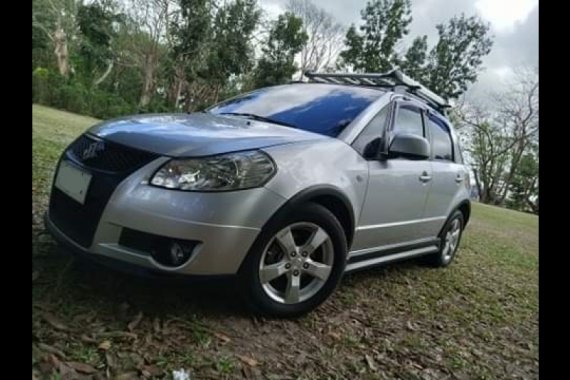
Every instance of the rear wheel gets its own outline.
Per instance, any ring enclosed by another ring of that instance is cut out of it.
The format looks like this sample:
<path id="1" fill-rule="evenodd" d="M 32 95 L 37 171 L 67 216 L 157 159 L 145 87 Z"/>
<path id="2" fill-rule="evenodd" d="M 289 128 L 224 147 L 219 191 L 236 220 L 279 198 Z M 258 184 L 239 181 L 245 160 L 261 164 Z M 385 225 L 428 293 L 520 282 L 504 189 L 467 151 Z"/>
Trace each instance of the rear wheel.
<path id="1" fill-rule="evenodd" d="M 457 210 L 450 217 L 446 223 L 440 235 L 440 250 L 434 254 L 426 257 L 427 264 L 437 267 L 444 267 L 449 265 L 455 257 L 461 238 L 464 226 L 464 218 L 461 211 Z"/>
<path id="2" fill-rule="evenodd" d="M 281 317 L 293 317 L 301 315 L 315 308 L 331 294 L 338 284 L 344 270 L 347 246 L 345 236 L 341 225 L 332 213 L 319 204 L 307 203 L 297 210 L 285 210 L 276 215 L 263 230 L 254 244 L 240 270 L 239 277 L 245 299 L 255 310 L 264 314 Z"/>

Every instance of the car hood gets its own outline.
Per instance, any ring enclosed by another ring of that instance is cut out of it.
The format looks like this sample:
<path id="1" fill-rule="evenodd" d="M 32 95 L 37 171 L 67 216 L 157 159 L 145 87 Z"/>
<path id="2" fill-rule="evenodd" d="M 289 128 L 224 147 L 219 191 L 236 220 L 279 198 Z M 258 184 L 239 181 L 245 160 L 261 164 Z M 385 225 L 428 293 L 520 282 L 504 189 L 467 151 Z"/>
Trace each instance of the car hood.
<path id="1" fill-rule="evenodd" d="M 195 113 L 191 114 L 171 114 L 139 115 L 126 117 L 103 122 L 92 127 L 88 132 L 103 139 L 135 148 L 173 157 L 184 157 L 203 156 L 236 151 L 254 149 L 295 142 L 319 139 L 328 139 L 329 137 L 306 131 L 274 124 L 256 121 L 240 117 L 217 115 L 206 113 Z"/>

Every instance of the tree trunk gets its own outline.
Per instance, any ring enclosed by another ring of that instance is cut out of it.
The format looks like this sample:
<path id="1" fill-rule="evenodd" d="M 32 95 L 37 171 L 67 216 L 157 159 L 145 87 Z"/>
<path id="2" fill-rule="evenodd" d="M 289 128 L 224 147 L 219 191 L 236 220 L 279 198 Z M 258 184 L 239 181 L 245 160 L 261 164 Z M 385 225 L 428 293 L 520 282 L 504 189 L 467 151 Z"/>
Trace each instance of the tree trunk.
<path id="1" fill-rule="evenodd" d="M 59 73 L 63 76 L 67 78 L 69 75 L 70 70 L 68 49 L 67 42 L 67 38 L 66 34 L 61 25 L 61 21 L 59 19 L 56 26 L 56 29 L 53 34 L 54 52 L 56 56 Z"/>
<path id="2" fill-rule="evenodd" d="M 154 54 L 146 54 L 143 68 L 144 72 L 144 76 L 143 87 L 141 97 L 139 103 L 139 108 L 145 108 L 150 102 L 152 98 L 152 94 L 154 89 L 154 77 L 155 69 Z"/>
<path id="3" fill-rule="evenodd" d="M 526 147 L 526 141 L 521 140 L 518 145 L 517 150 L 514 152 L 510 167 L 509 172 L 505 180 L 505 185 L 503 190 L 500 196 L 499 202 L 502 204 L 506 198 L 510 184 L 514 177 L 515 173 L 518 168 L 518 165 L 522 157 L 524 151 Z"/>
<path id="4" fill-rule="evenodd" d="M 109 61 L 106 71 L 96 80 L 94 82 L 94 86 L 98 86 L 101 83 L 108 77 L 112 70 L 114 66 L 114 62 L 112 61 L 113 60 Z"/>

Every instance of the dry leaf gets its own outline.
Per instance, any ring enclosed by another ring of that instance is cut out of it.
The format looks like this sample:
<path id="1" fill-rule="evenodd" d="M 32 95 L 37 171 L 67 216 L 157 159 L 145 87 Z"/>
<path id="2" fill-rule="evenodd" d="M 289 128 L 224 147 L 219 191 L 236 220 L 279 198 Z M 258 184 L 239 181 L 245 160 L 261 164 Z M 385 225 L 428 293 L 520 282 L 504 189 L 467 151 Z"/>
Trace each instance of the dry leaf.
<path id="1" fill-rule="evenodd" d="M 330 332 L 326 335 L 336 340 L 340 340 L 341 339 L 341 335 L 338 333 L 334 332 Z"/>
<path id="2" fill-rule="evenodd" d="M 93 367 L 91 365 L 79 362 L 66 362 L 66 366 L 67 365 L 79 372 L 87 374 L 92 374 L 94 373 L 98 371 Z"/>
<path id="3" fill-rule="evenodd" d="M 134 372 L 130 371 L 132 372 L 127 372 L 120 374 L 114 378 L 116 379 L 114 380 L 135 380 L 139 379 L 138 373 L 136 372 Z"/>
<path id="4" fill-rule="evenodd" d="M 44 351 L 54 354 L 59 357 L 63 359 L 65 359 L 65 354 L 60 350 L 52 346 L 42 343 L 38 343 L 38 348 L 39 348 Z"/>
<path id="5" fill-rule="evenodd" d="M 106 351 L 110 349 L 112 344 L 111 345 L 111 341 L 107 340 L 106 340 L 102 342 L 98 345 L 98 348 L 104 351 Z"/>
<path id="6" fill-rule="evenodd" d="M 101 337 L 114 338 L 122 338 L 120 337 L 129 338 L 135 340 L 138 338 L 137 334 L 121 331 L 112 331 L 108 332 L 103 332 L 96 334 Z"/>
<path id="7" fill-rule="evenodd" d="M 236 355 L 238 358 L 246 364 L 252 367 L 258 366 L 259 362 L 252 358 L 247 356 L 241 355 Z"/>
<path id="8" fill-rule="evenodd" d="M 135 317 L 128 325 L 127 327 L 130 332 L 132 332 L 138 325 L 141 321 L 143 317 L 143 313 L 141 312 L 139 312 Z"/>
<path id="9" fill-rule="evenodd" d="M 231 341 L 231 339 L 226 335 L 222 333 L 214 332 L 214 335 L 224 343 L 227 343 Z"/>
<path id="10" fill-rule="evenodd" d="M 49 324 L 56 329 L 64 331 L 69 330 L 67 326 L 60 322 L 53 314 L 45 312 L 43 315 L 43 319 Z"/>
<path id="11" fill-rule="evenodd" d="M 84 334 L 80 336 L 81 341 L 88 343 L 96 343 L 97 341 L 97 340 L 88 336 Z"/>
<path id="12" fill-rule="evenodd" d="M 162 375 L 163 371 L 163 370 L 155 365 L 149 365 L 147 366 L 143 366 L 142 372 L 143 376 L 153 378 Z"/>
<path id="13" fill-rule="evenodd" d="M 160 323 L 160 319 L 158 318 L 154 318 L 153 323 L 153 328 L 155 333 L 160 333 L 161 329 Z"/>
<path id="14" fill-rule="evenodd" d="M 372 357 L 369 355 L 365 355 L 365 358 L 368 366 L 371 370 L 376 371 L 377 369 L 377 368 Z"/>
<path id="15" fill-rule="evenodd" d="M 105 354 L 105 358 L 106 362 L 108 368 L 112 368 L 116 367 L 116 363 L 115 358 L 110 352 L 106 352 Z"/>

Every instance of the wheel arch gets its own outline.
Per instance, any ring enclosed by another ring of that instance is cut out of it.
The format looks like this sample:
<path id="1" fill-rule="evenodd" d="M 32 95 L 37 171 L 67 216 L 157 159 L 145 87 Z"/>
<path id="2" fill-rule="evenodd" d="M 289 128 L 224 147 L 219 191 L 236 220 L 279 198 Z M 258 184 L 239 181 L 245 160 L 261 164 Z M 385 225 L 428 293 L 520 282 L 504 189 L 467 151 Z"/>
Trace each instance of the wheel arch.
<path id="1" fill-rule="evenodd" d="M 317 203 L 330 211 L 337 219 L 341 225 L 345 233 L 347 244 L 349 249 L 353 241 L 355 229 L 355 219 L 354 210 L 348 197 L 339 189 L 330 185 L 315 185 L 300 191 L 283 204 L 274 215 L 284 212 L 290 212 L 304 203 L 311 202 Z"/>

